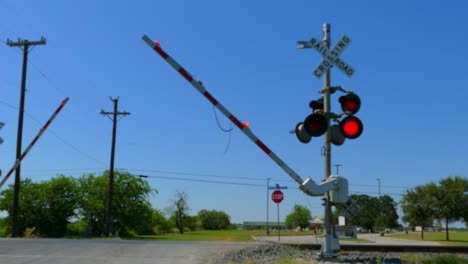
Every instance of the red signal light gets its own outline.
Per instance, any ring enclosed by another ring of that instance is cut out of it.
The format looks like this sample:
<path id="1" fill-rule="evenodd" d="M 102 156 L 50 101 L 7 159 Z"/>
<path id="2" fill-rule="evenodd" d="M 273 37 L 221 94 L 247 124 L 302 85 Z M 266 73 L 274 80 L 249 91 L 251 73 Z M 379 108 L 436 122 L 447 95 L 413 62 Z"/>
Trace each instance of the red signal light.
<path id="1" fill-rule="evenodd" d="M 353 139 L 357 138 L 358 137 L 362 134 L 363 130 L 363 126 L 362 121 L 358 118 L 354 116 L 349 116 L 345 118 L 340 122 L 340 129 L 343 134 L 346 138 Z"/>
<path id="2" fill-rule="evenodd" d="M 339 101 L 341 105 L 342 111 L 352 115 L 358 112 L 360 108 L 361 104 L 360 97 L 355 94 L 351 93 L 344 96 L 339 97 Z"/>

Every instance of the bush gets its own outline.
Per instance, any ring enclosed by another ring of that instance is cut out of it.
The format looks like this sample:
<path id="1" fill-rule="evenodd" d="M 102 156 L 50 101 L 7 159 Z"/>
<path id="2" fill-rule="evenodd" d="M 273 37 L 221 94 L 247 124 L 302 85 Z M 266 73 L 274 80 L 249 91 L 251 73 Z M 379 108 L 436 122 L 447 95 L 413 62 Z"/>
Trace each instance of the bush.
<path id="1" fill-rule="evenodd" d="M 156 209 L 153 209 L 152 224 L 153 222 L 153 230 L 154 234 L 162 234 L 170 232 L 171 227 L 169 221 L 165 218 L 163 213 L 160 211 Z"/>
<path id="2" fill-rule="evenodd" d="M 202 210 L 198 212 L 198 217 L 200 220 L 202 227 L 207 230 L 223 230 L 228 229 L 231 224 L 230 222 L 230 218 L 228 214 L 222 211 L 210 210 Z"/>
<path id="3" fill-rule="evenodd" d="M 5 218 L 0 218 L 0 237 L 8 237 L 10 235 L 11 225 Z"/>
<path id="4" fill-rule="evenodd" d="M 86 222 L 86 221 L 81 220 L 83 221 L 73 222 L 75 223 L 69 223 L 66 228 L 66 236 L 73 237 L 88 236 L 91 234 L 88 234 L 87 229 L 88 231 L 88 226 Z"/>

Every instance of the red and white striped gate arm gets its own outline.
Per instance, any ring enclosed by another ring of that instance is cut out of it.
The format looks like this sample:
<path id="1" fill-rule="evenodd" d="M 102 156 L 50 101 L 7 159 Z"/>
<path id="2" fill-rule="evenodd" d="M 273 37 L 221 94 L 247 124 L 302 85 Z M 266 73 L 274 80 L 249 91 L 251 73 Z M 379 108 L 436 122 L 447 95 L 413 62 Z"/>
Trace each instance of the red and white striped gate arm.
<path id="1" fill-rule="evenodd" d="M 195 88 L 207 99 L 216 107 L 230 120 L 249 138 L 259 147 L 277 164 L 291 177 L 297 182 L 302 185 L 303 181 L 300 176 L 283 161 L 273 152 L 259 139 L 254 135 L 250 128 L 246 126 L 242 123 L 221 104 L 205 89 L 202 83 L 198 80 L 194 79 L 190 73 L 188 72 L 162 49 L 159 44 L 155 42 L 145 35 L 144 34 L 143 40 L 153 49 L 169 64 L 178 72 Z"/>
<path id="2" fill-rule="evenodd" d="M 46 129 L 47 129 L 50 124 L 55 118 L 67 102 L 68 102 L 69 98 L 68 97 L 63 100 L 62 100 L 61 104 L 56 110 L 43 127 L 42 127 L 37 135 L 29 145 L 20 157 L 20 158 L 16 160 L 14 165 L 6 175 L 0 183 L 0 188 L 3 186 L 10 176 L 16 169 L 20 164 L 22 160 L 28 153 L 33 146 L 38 140 Z"/>

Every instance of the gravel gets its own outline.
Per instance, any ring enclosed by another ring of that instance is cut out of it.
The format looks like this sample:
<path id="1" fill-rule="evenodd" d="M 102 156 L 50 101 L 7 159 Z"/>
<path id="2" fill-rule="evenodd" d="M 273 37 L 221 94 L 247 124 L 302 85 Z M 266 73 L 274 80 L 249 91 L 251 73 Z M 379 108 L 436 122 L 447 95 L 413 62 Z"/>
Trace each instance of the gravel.
<path id="1" fill-rule="evenodd" d="M 289 246 L 287 246 L 274 243 L 247 248 L 242 250 L 227 253 L 213 260 L 212 264 L 271 264 L 283 259 L 297 259 L 298 263 L 321 264 L 334 264 L 338 263 L 359 264 L 417 264 L 417 262 L 412 262 L 399 259 L 401 254 L 397 253 L 362 252 L 342 252 L 338 258 L 324 259 L 319 257 L 319 251 L 302 250 Z M 412 253 L 412 255 L 419 255 L 429 257 L 441 254 L 425 253 Z M 462 255 L 461 257 L 468 261 L 468 256 Z"/>

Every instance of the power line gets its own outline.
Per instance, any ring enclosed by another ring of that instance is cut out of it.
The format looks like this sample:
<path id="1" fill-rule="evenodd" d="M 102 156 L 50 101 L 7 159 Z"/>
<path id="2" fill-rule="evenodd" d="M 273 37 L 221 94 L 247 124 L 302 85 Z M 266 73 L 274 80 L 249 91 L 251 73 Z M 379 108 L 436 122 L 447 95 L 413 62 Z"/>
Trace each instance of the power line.
<path id="1" fill-rule="evenodd" d="M 138 172 L 150 172 L 180 175 L 198 177 L 218 178 L 227 179 L 237 179 L 251 181 L 265 181 L 266 178 L 254 178 L 250 177 L 232 176 L 223 175 L 215 174 L 210 174 L 190 172 L 173 171 L 169 170 L 147 169 L 125 168 L 116 168 L 119 170 Z M 270 179 L 271 181 L 278 182 L 284 182 L 292 184 L 296 184 L 296 182 L 289 180 Z M 363 187 L 375 187 L 378 185 L 369 185 L 351 184 L 348 186 Z M 388 188 L 397 188 L 406 189 L 409 187 L 397 186 L 387 186 L 383 185 L 383 187 Z M 374 192 L 359 192 L 364 193 L 374 194 Z M 73 170 L 80 170 L 78 168 Z M 292 188 L 298 188 L 296 187 L 289 187 Z M 84 167 L 83 170 L 87 170 Z M 56 169 L 59 170 L 64 170 L 62 169 Z M 100 169 L 99 167 L 95 169 Z M 48 170 L 53 170 L 52 168 Z M 264 185 L 259 185 L 262 186 Z"/>
<path id="2" fill-rule="evenodd" d="M 196 182 L 202 182 L 206 183 L 223 184 L 234 185 L 245 186 L 260 187 L 264 188 L 266 186 L 264 185 L 259 184 L 241 183 L 231 182 L 213 181 L 209 180 L 193 179 L 186 178 L 172 177 L 159 176 L 155 175 L 150 176 L 146 175 L 136 175 L 143 178 L 158 178 L 174 180 L 178 180 Z"/>
<path id="3" fill-rule="evenodd" d="M 355 191 L 351 192 L 350 190 L 350 193 L 355 194 L 366 194 L 377 195 L 380 193 L 376 192 L 361 192 Z M 382 192 L 381 195 L 398 196 L 404 196 L 404 194 L 400 193 L 388 193 Z"/>
<path id="4" fill-rule="evenodd" d="M 28 59 L 28 62 L 49 84 L 63 95 L 67 96 L 67 95 L 63 89 L 61 88 L 54 82 L 36 65 L 30 60 L 32 59 Z"/>
<path id="5" fill-rule="evenodd" d="M 263 181 L 266 179 L 264 178 L 252 178 L 246 177 L 232 176 L 228 176 L 209 174 L 202 174 L 198 173 L 180 172 L 176 171 L 158 170 L 151 170 L 139 169 L 125 168 L 125 170 L 130 171 L 152 172 L 161 173 L 174 174 L 178 175 L 193 176 L 205 177 L 222 178 L 240 179 L 249 180 L 254 180 Z"/>
<path id="6" fill-rule="evenodd" d="M 245 186 L 260 187 L 264 188 L 265 186 L 261 184 L 240 183 L 236 182 L 213 181 L 209 180 L 194 179 L 186 178 L 174 177 L 170 177 L 157 175 L 134 175 L 143 178 L 156 178 L 174 180 L 184 181 L 197 182 L 209 183 L 218 184 L 237 185 L 241 186 Z M 353 194 L 379 194 L 376 192 L 362 192 L 354 191 Z M 401 196 L 404 194 L 396 193 L 381 193 L 384 195 Z M 297 187 L 291 187 L 293 188 L 288 188 L 291 189 L 300 189 Z"/>
<path id="7" fill-rule="evenodd" d="M 105 165 L 104 161 L 99 160 L 96 158 L 83 151 L 71 143 L 67 141 L 58 135 L 53 129 L 50 129 L 46 131 L 54 136 L 64 144 L 83 156 L 100 164 Z M 34 121 L 39 124 L 41 124 L 41 123 L 38 119 L 28 112 L 24 110 L 24 113 Z M 14 105 L 11 104 L 0 100 L 0 104 L 3 104 L 11 108 L 16 109 L 20 109 Z"/>

